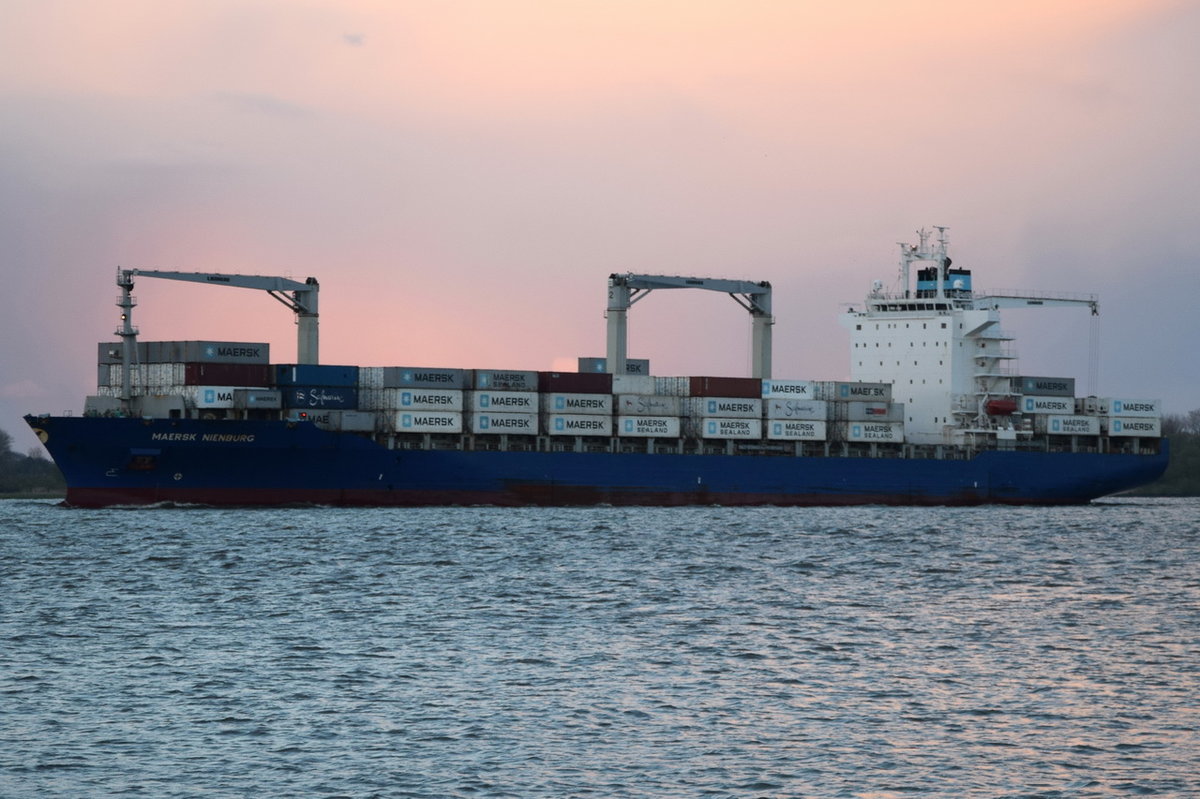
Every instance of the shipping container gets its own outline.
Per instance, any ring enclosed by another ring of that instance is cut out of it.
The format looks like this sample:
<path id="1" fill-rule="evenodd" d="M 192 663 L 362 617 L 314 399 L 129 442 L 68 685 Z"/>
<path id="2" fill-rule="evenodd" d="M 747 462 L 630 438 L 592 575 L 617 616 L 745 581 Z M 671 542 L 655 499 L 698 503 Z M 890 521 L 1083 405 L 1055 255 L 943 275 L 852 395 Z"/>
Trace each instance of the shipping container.
<path id="1" fill-rule="evenodd" d="M 654 377 L 654 395 L 686 397 L 690 396 L 691 379 L 687 377 Z"/>
<path id="2" fill-rule="evenodd" d="M 828 402 L 821 400 L 767 399 L 764 403 L 764 411 L 767 418 L 772 419 L 789 420 L 822 421 L 828 419 Z"/>
<path id="3" fill-rule="evenodd" d="M 370 433 L 376 430 L 376 418 L 374 413 L 352 410 L 316 410 L 310 411 L 296 410 L 289 415 L 289 421 L 310 421 L 320 428 L 333 431 Z"/>
<path id="4" fill-rule="evenodd" d="M 623 415 L 617 417 L 617 435 L 625 437 L 656 438 L 678 438 L 680 434 L 680 419 L 673 416 L 657 416 Z"/>
<path id="5" fill-rule="evenodd" d="M 612 375 L 605 373 L 539 372 L 538 390 L 542 393 L 579 393 L 612 394 Z"/>
<path id="6" fill-rule="evenodd" d="M 531 391 L 483 391 L 478 389 L 467 393 L 469 410 L 477 412 L 524 413 L 535 413 L 540 409 L 538 393 Z"/>
<path id="7" fill-rule="evenodd" d="M 389 389 L 398 393 L 399 409 L 408 410 L 435 410 L 461 412 L 463 408 L 463 392 L 459 390 L 410 388 L 408 389 Z"/>
<path id="8" fill-rule="evenodd" d="M 892 387 L 890 383 L 849 382 L 842 381 L 823 381 L 816 384 L 817 399 L 838 401 L 861 400 L 890 402 L 892 398 Z"/>
<path id="9" fill-rule="evenodd" d="M 540 395 L 541 408 L 543 412 L 566 414 L 581 414 L 588 415 L 611 414 L 613 410 L 613 396 L 609 394 L 569 393 L 550 393 Z"/>
<path id="10" fill-rule="evenodd" d="M 900 403 L 857 401 L 835 403 L 835 415 L 839 420 L 856 421 L 891 421 L 900 422 L 904 421 L 904 404 Z"/>
<path id="11" fill-rule="evenodd" d="M 1081 435 L 1094 436 L 1100 434 L 1100 418 L 1093 416 L 1061 415 L 1036 416 L 1035 427 L 1035 432 L 1056 435 Z"/>
<path id="12" fill-rule="evenodd" d="M 1025 396 L 1020 399 L 1020 412 L 1027 414 L 1039 414 L 1072 415 L 1075 410 L 1075 403 L 1074 398 L 1047 396 L 1048 397 L 1032 396 Z"/>
<path id="13" fill-rule="evenodd" d="M 505 370 L 477 370 L 473 371 L 473 388 L 478 391 L 505 391 L 536 392 L 538 388 L 538 375 L 536 371 Z"/>
<path id="14" fill-rule="evenodd" d="M 539 431 L 538 416 L 534 413 L 477 413 L 469 414 L 467 419 L 470 432 L 476 434 L 506 434 L 537 435 Z"/>
<path id="15" fill-rule="evenodd" d="M 580 436 L 612 436 L 612 417 L 608 415 L 574 414 L 545 414 L 546 433 L 553 436 L 567 435 Z"/>
<path id="16" fill-rule="evenodd" d="M 155 341 L 139 342 L 139 348 L 145 344 L 143 361 L 149 363 L 194 362 L 215 363 L 270 364 L 269 343 L 261 342 L 188 341 Z"/>
<path id="17" fill-rule="evenodd" d="M 847 422 L 845 426 L 846 440 L 856 442 L 904 443 L 904 426 L 902 422 Z"/>
<path id="18" fill-rule="evenodd" d="M 123 341 L 98 343 L 98 356 L 97 361 L 98 365 L 123 365 Z M 137 346 L 132 354 L 131 363 L 134 364 L 147 362 L 147 342 L 137 342 Z"/>
<path id="19" fill-rule="evenodd" d="M 681 415 L 683 397 L 646 394 L 621 394 L 616 396 L 615 403 L 616 413 L 637 416 L 677 416 Z"/>
<path id="20" fill-rule="evenodd" d="M 821 420 L 810 420 L 775 418 L 767 420 L 767 438 L 774 440 L 801 440 L 824 441 L 827 435 L 826 422 Z"/>
<path id="21" fill-rule="evenodd" d="M 427 411 L 402 411 L 395 414 L 395 428 L 397 433 L 461 433 L 463 429 L 463 414 L 459 412 Z"/>
<path id="22" fill-rule="evenodd" d="M 602 373 L 607 371 L 607 359 L 603 357 L 578 357 L 578 371 L 582 373 Z M 632 375 L 649 376 L 651 372 L 649 359 L 632 359 L 626 358 L 625 374 Z"/>
<path id="23" fill-rule="evenodd" d="M 630 394 L 653 395 L 655 391 L 655 378 L 648 375 L 613 375 L 612 394 Z"/>
<path id="24" fill-rule="evenodd" d="M 316 386 L 357 388 L 359 381 L 359 366 L 302 364 L 280 364 L 274 366 L 275 385 L 280 387 L 295 386 Z"/>
<path id="25" fill-rule="evenodd" d="M 761 399 L 762 391 L 762 379 L 749 378 L 694 376 L 689 378 L 689 395 L 695 397 L 720 397 Z"/>
<path id="26" fill-rule="evenodd" d="M 697 427 L 702 438 L 709 439 L 752 439 L 756 440 L 762 438 L 762 419 L 753 418 L 702 418 L 697 420 Z"/>
<path id="27" fill-rule="evenodd" d="M 1161 416 L 1162 401 L 1158 399 L 1142 399 L 1108 398 L 1101 401 L 1102 413 L 1110 416 L 1156 418 Z"/>
<path id="28" fill-rule="evenodd" d="M 231 409 L 235 407 L 235 393 L 238 389 L 232 386 L 197 386 L 191 388 L 190 395 L 192 402 L 196 408 L 211 409 L 215 408 L 226 409 Z"/>
<path id="29" fill-rule="evenodd" d="M 384 388 L 384 367 L 368 367 L 360 366 L 358 376 L 358 385 L 359 389 L 379 390 Z"/>
<path id="30" fill-rule="evenodd" d="M 463 390 L 471 388 L 470 381 L 471 371 L 462 369 L 418 367 L 383 367 L 383 388 L 434 388 Z"/>
<path id="31" fill-rule="evenodd" d="M 192 386 L 213 385 L 223 385 L 245 387 L 274 386 L 272 367 L 267 364 L 233 364 L 188 362 L 184 365 L 184 384 Z M 158 364 L 150 366 L 160 366 L 169 369 L 177 368 L 180 364 Z"/>
<path id="32" fill-rule="evenodd" d="M 270 410 L 282 408 L 282 399 L 280 390 L 240 388 L 234 391 L 234 407 L 240 409 L 257 409 Z"/>
<path id="33" fill-rule="evenodd" d="M 1157 418 L 1117 417 L 1108 420 L 1108 434 L 1112 436 L 1133 437 L 1161 437 L 1161 420 Z"/>
<path id="34" fill-rule="evenodd" d="M 347 387 L 306 386 L 294 386 L 280 390 L 283 407 L 290 409 L 357 409 L 357 388 Z"/>
<path id="35" fill-rule="evenodd" d="M 1020 376 L 1012 378 L 1012 389 L 1014 393 L 1027 395 L 1075 397 L 1075 378 L 1063 377 L 1046 377 Z"/>
<path id="36" fill-rule="evenodd" d="M 761 398 L 771 399 L 816 400 L 816 385 L 815 381 L 793 380 L 783 380 L 763 379 Z"/>
<path id="37" fill-rule="evenodd" d="M 761 398 L 751 398 L 735 397 L 692 397 L 685 404 L 686 414 L 695 417 L 749 418 L 761 418 L 763 412 Z"/>

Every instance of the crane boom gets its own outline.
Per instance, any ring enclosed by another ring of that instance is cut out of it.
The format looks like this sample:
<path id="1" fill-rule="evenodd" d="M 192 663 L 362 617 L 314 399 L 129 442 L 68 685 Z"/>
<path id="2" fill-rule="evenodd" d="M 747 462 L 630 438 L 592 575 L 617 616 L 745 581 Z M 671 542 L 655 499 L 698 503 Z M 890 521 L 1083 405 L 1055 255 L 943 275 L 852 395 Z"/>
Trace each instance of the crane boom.
<path id="1" fill-rule="evenodd" d="M 117 269 L 117 284 L 123 291 L 117 304 L 122 310 L 122 326 L 117 332 L 123 339 L 123 369 L 122 398 L 126 403 L 131 399 L 130 370 L 132 354 L 135 350 L 137 330 L 132 324 L 132 309 L 136 304 L 132 294 L 135 277 L 149 277 L 213 285 L 249 288 L 263 290 L 286 306 L 296 314 L 298 329 L 297 362 L 301 364 L 317 364 L 319 356 L 318 305 L 319 282 L 311 276 L 302 282 L 283 277 L 271 276 L 131 269 Z"/>
<path id="2" fill-rule="evenodd" d="M 608 283 L 608 306 L 607 369 L 614 374 L 624 374 L 627 357 L 627 313 L 630 306 L 656 289 L 696 288 L 727 293 L 752 315 L 752 368 L 754 377 L 767 378 L 771 377 L 771 326 L 775 322 L 771 312 L 771 284 L 766 281 L 757 282 L 711 278 L 626 273 L 610 275 Z"/>

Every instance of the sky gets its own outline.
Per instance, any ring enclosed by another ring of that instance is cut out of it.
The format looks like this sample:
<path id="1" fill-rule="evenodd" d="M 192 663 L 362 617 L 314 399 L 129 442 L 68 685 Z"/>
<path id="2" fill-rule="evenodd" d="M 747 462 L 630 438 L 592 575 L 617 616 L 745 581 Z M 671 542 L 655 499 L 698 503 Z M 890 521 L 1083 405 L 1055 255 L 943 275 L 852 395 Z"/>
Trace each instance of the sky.
<path id="1" fill-rule="evenodd" d="M 604 356 L 606 280 L 614 271 L 769 280 L 774 288 L 774 377 L 841 380 L 849 376 L 849 341 L 836 316 L 879 281 L 894 285 L 899 241 L 915 241 L 918 227 L 947 226 L 954 265 L 973 269 L 975 288 L 1099 294 L 1097 329 L 1083 308 L 1005 312 L 1022 374 L 1075 376 L 1081 388 L 1105 396 L 1161 398 L 1168 414 L 1200 408 L 1200 113 L 1200 4 L 1175 0 L 1050 0 L 968 3 L 934 0 L 559 0 L 411 0 L 0 0 L 0 424 L 21 451 L 37 445 L 19 418 L 24 412 L 79 412 L 94 387 L 96 342 L 115 340 L 118 267 L 315 277 L 320 281 L 322 363 L 528 369 L 570 368 L 577 356 Z M 750 374 L 750 316 L 720 293 L 656 291 L 629 313 L 629 357 L 649 359 L 655 374 Z M 295 327 L 289 311 L 260 291 L 138 279 L 134 319 L 144 340 L 266 341 L 276 362 L 295 361 Z"/>

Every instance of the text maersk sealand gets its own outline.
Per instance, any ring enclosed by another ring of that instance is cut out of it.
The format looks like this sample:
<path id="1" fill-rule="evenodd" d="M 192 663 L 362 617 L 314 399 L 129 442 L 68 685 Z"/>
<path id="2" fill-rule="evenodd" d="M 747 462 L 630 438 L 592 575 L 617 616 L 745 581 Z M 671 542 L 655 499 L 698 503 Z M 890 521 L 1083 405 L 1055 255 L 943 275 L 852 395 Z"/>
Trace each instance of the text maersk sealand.
<path id="1" fill-rule="evenodd" d="M 316 365 L 316 283 L 258 276 L 120 270 L 121 342 L 101 344 L 98 393 L 87 398 L 84 416 L 26 416 L 68 480 L 68 504 L 86 506 L 175 502 L 222 504 L 316 503 L 341 505 L 534 504 L 778 505 L 1079 503 L 1152 481 L 1164 472 L 1168 457 L 1157 400 L 1076 397 L 1074 377 L 1021 377 L 1013 367 L 1011 336 L 998 326 L 1001 307 L 1080 305 L 1096 310 L 1096 298 L 976 293 L 970 271 L 951 267 L 943 228 L 935 245 L 922 230 L 919 245 L 901 245 L 899 285 L 889 293 L 878 280 L 866 298 L 839 318 L 850 333 L 851 381 L 779 380 L 770 377 L 770 284 L 625 273 L 609 277 L 609 357 L 580 359 L 589 369 L 578 373 Z M 754 378 L 664 377 L 625 373 L 625 315 L 636 293 L 659 288 L 701 288 L 729 293 L 751 312 L 754 329 Z M 268 344 L 139 341 L 131 320 L 133 278 L 142 276 L 263 289 L 291 306 L 298 316 L 300 364 L 270 365 Z M 181 354 L 203 352 L 204 363 L 177 361 Z"/>

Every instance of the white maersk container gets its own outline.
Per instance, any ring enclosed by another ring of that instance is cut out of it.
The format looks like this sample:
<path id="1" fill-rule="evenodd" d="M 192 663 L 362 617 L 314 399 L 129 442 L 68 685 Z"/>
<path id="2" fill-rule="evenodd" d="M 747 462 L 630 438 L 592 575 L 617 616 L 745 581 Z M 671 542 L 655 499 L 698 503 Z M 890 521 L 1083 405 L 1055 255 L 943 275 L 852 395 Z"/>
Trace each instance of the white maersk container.
<path id="1" fill-rule="evenodd" d="M 776 419 L 767 419 L 767 438 L 774 440 L 802 440 L 825 441 L 827 434 L 826 422 L 822 420 Z"/>
<path id="2" fill-rule="evenodd" d="M 846 426 L 846 440 L 854 442 L 903 443 L 904 439 L 904 426 L 902 422 L 848 422 Z"/>
<path id="3" fill-rule="evenodd" d="M 536 392 L 538 388 L 538 375 L 536 371 L 513 370 L 477 370 L 473 374 L 473 385 L 476 390 L 485 391 L 505 391 Z"/>
<path id="4" fill-rule="evenodd" d="M 541 394 L 541 405 L 543 412 L 559 414 L 592 415 L 611 414 L 613 410 L 613 396 L 609 394 L 556 393 Z"/>
<path id="5" fill-rule="evenodd" d="M 463 410 L 463 392 L 459 390 L 416 388 L 410 389 L 389 389 L 384 391 L 398 392 L 398 410 L 425 410 L 458 411 Z"/>
<path id="6" fill-rule="evenodd" d="M 1155 399 L 1139 399 L 1110 398 L 1101 400 L 1102 413 L 1112 416 L 1154 418 L 1161 417 L 1161 400 Z"/>
<path id="7" fill-rule="evenodd" d="M 1100 434 L 1100 422 L 1099 417 L 1070 415 L 1066 416 L 1051 415 L 1044 417 L 1040 417 L 1034 428 L 1039 432 L 1043 432 L 1053 435 L 1081 435 L 1094 436 Z"/>
<path id="8" fill-rule="evenodd" d="M 762 439 L 762 420 L 757 418 L 700 418 L 698 422 L 701 437 L 707 439 Z"/>
<path id="9" fill-rule="evenodd" d="M 534 413 L 493 413 L 477 412 L 470 414 L 467 418 L 469 431 L 474 434 L 492 435 L 507 434 L 538 435 L 538 416 Z"/>
<path id="10" fill-rule="evenodd" d="M 291 412 L 289 419 L 310 421 L 322 429 L 347 432 L 374 432 L 376 423 L 375 413 L 353 410 L 318 410 L 306 411 L 296 410 Z"/>
<path id="11" fill-rule="evenodd" d="M 402 411 L 395 414 L 395 430 L 399 433 L 461 433 L 463 428 L 463 414 L 459 412 L 419 411 Z"/>
<path id="12" fill-rule="evenodd" d="M 731 418 L 741 418 L 760 419 L 762 415 L 762 399 L 716 397 L 694 397 L 684 403 L 689 415 L 694 417 Z"/>
<path id="13" fill-rule="evenodd" d="M 184 389 L 196 408 L 201 409 L 263 408 L 276 409 L 281 407 L 280 392 L 264 388 L 251 388 L 236 386 L 189 386 Z"/>
<path id="14" fill-rule="evenodd" d="M 649 375 L 637 374 L 628 374 L 624 375 L 613 375 L 612 394 L 634 394 L 651 395 L 655 393 L 655 378 Z"/>
<path id="15" fill-rule="evenodd" d="M 671 396 L 648 394 L 619 394 L 616 398 L 616 413 L 633 416 L 679 416 L 681 412 L 681 398 L 677 396 Z"/>
<path id="16" fill-rule="evenodd" d="M 892 398 L 892 385 L 887 383 L 824 381 L 816 384 L 817 398 L 834 401 L 841 401 L 860 400 L 890 402 Z"/>
<path id="17" fill-rule="evenodd" d="M 1025 396 L 1020 399 L 1019 409 L 1022 413 L 1033 414 L 1073 415 L 1075 409 L 1075 399 L 1067 397 L 1041 396 Z"/>
<path id="18" fill-rule="evenodd" d="M 549 414 L 546 418 L 546 432 L 550 435 L 561 436 L 565 435 L 582 436 L 612 436 L 612 417 L 608 415 L 584 414 Z"/>
<path id="19" fill-rule="evenodd" d="M 623 415 L 617 417 L 617 435 L 627 437 L 656 438 L 678 438 L 680 434 L 680 419 L 674 416 L 655 416 Z"/>
<path id="20" fill-rule="evenodd" d="M 536 413 L 539 408 L 538 393 L 534 391 L 511 391 L 503 390 L 491 391 L 477 390 L 468 393 L 468 407 L 472 412 L 503 413 Z"/>
<path id="21" fill-rule="evenodd" d="M 1161 420 L 1157 418 L 1135 417 L 1119 417 L 1108 419 L 1108 434 L 1112 436 L 1135 437 L 1161 437 Z"/>
<path id="22" fill-rule="evenodd" d="M 690 396 L 691 382 L 689 377 L 655 377 L 653 394 L 658 395 L 685 397 Z"/>
<path id="23" fill-rule="evenodd" d="M 816 383 L 812 381 L 790 380 L 779 380 L 763 379 L 762 384 L 762 398 L 770 399 L 816 400 Z"/>
<path id="24" fill-rule="evenodd" d="M 765 414 L 768 419 L 795 420 L 803 420 L 807 421 L 824 420 L 828 419 L 828 403 L 822 400 L 772 399 L 768 399 L 763 401 Z"/>

